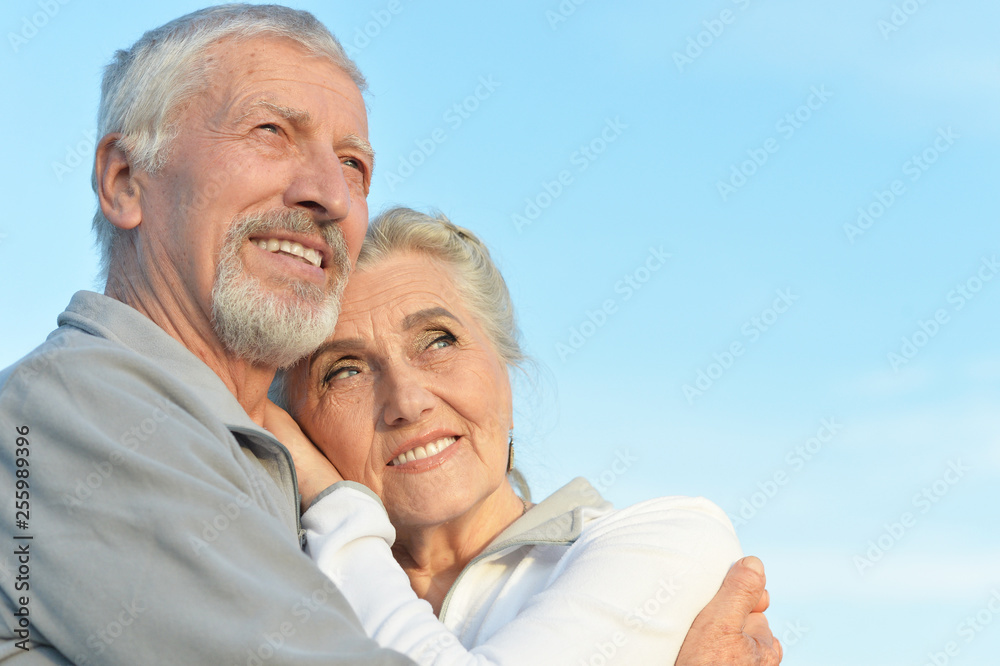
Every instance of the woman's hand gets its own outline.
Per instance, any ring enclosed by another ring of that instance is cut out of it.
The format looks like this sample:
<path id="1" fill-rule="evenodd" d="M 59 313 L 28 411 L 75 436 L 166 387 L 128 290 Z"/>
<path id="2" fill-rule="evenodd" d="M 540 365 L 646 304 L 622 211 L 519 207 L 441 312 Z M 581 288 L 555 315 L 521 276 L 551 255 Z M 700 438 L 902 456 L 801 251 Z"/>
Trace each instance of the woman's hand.
<path id="1" fill-rule="evenodd" d="M 292 456 L 297 477 L 303 513 L 307 510 L 317 495 L 334 483 L 344 480 L 331 462 L 319 451 L 287 412 L 268 399 L 265 409 L 263 426 L 269 431 L 288 449 Z"/>

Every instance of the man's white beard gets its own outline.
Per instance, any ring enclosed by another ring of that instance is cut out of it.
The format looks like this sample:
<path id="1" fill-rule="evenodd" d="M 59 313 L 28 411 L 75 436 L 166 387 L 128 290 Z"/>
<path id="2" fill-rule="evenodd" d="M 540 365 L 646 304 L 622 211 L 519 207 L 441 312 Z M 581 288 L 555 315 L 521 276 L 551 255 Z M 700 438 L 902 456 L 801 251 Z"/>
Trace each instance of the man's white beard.
<path id="1" fill-rule="evenodd" d="M 245 216 L 235 219 L 223 243 L 212 296 L 213 326 L 223 345 L 238 358 L 255 364 L 273 367 L 286 367 L 315 350 L 333 331 L 339 315 L 341 298 L 350 270 L 350 262 L 343 234 L 338 225 L 329 223 L 318 229 L 333 252 L 333 257 L 325 257 L 326 269 L 336 271 L 336 280 L 329 289 L 291 279 L 276 288 L 264 286 L 257 278 L 247 273 L 239 254 L 250 236 L 265 236 L 281 230 L 299 233 L 316 233 L 317 225 L 305 211 L 286 210 Z"/>

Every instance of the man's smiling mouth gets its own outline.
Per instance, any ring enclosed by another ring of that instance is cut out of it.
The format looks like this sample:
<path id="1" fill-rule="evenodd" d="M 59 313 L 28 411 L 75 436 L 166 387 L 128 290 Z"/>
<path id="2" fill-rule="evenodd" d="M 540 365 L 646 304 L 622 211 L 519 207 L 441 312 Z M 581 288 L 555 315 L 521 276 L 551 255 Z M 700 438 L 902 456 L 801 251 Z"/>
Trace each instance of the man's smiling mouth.
<path id="1" fill-rule="evenodd" d="M 250 241 L 262 249 L 272 253 L 279 253 L 298 258 L 307 263 L 315 267 L 321 267 L 322 261 L 322 254 L 311 248 L 306 248 L 298 242 L 286 240 L 281 240 L 273 238 L 255 238 Z"/>

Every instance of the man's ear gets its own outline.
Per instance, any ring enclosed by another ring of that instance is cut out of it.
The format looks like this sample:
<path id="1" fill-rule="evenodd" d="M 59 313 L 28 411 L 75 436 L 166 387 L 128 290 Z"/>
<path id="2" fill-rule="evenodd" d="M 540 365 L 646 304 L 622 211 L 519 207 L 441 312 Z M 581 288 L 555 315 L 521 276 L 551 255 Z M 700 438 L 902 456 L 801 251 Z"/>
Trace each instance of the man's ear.
<path id="1" fill-rule="evenodd" d="M 141 223 L 141 210 L 139 193 L 134 186 L 132 168 L 125 152 L 118 144 L 123 135 L 119 133 L 111 133 L 104 136 L 97 145 L 95 161 L 96 191 L 103 214 L 114 226 L 124 230 L 134 229 Z"/>

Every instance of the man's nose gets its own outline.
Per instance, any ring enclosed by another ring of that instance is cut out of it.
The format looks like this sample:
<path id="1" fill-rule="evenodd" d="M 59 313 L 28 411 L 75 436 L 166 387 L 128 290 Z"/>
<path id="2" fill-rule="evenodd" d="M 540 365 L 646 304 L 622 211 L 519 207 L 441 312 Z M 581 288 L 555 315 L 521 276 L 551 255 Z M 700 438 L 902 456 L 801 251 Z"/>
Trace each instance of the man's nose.
<path id="1" fill-rule="evenodd" d="M 312 150 L 303 160 L 285 192 L 284 203 L 290 208 L 303 208 L 312 213 L 317 221 L 339 221 L 347 217 L 352 205 L 350 187 L 345 177 L 340 158 L 332 150 Z"/>

